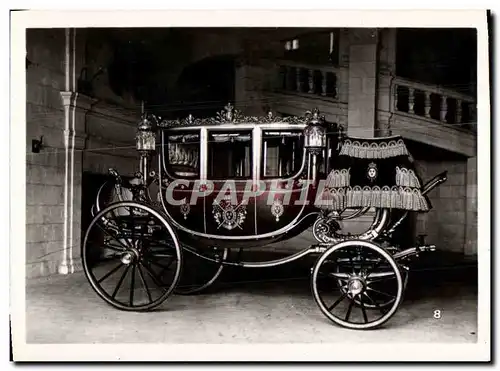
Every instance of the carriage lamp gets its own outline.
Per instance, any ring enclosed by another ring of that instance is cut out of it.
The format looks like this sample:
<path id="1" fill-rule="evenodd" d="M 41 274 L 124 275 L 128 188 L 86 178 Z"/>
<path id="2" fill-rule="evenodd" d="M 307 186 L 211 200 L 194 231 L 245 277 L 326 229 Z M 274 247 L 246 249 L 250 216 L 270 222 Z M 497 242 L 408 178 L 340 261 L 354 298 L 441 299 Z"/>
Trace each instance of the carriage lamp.
<path id="1" fill-rule="evenodd" d="M 139 152 L 141 156 L 140 165 L 140 171 L 143 184 L 147 184 L 148 180 L 149 170 L 149 159 L 151 155 L 155 152 L 156 142 L 156 128 L 155 123 L 144 114 L 137 128 L 136 141 L 136 147 Z"/>
<path id="2" fill-rule="evenodd" d="M 324 117 L 320 117 L 318 109 L 316 109 L 312 112 L 307 113 L 312 116 L 304 130 L 304 145 L 309 151 L 318 153 L 326 147 L 326 128 L 324 124 Z"/>
<path id="3" fill-rule="evenodd" d="M 136 142 L 136 147 L 138 151 L 150 153 L 155 151 L 156 143 L 156 138 L 155 127 L 152 121 L 145 115 L 144 115 L 139 124 L 137 129 Z"/>
<path id="4" fill-rule="evenodd" d="M 308 112 L 309 115 L 312 116 L 303 132 L 304 136 L 304 146 L 312 156 L 312 175 L 311 179 L 314 185 L 317 179 L 317 157 L 326 147 L 327 140 L 326 135 L 326 128 L 324 124 L 324 117 L 320 117 L 318 108 L 312 112 Z"/>

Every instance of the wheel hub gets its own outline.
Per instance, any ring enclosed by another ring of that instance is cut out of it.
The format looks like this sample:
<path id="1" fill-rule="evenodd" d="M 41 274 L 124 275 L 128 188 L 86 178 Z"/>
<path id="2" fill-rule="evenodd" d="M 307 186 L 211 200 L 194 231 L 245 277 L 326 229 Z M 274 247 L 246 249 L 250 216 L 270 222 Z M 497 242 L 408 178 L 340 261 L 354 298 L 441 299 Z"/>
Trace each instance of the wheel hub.
<path id="1" fill-rule="evenodd" d="M 135 261 L 138 260 L 139 256 L 139 254 L 137 250 L 133 249 L 129 249 L 129 250 L 123 253 L 120 258 L 121 262 L 125 265 L 129 265 Z"/>
<path id="2" fill-rule="evenodd" d="M 347 286 L 348 286 L 348 292 L 353 296 L 355 296 L 361 294 L 365 289 L 365 285 L 361 277 L 354 277 L 349 279 Z"/>
<path id="3" fill-rule="evenodd" d="M 129 265 L 133 260 L 133 254 L 129 252 L 122 254 L 121 259 L 120 257 L 121 262 L 125 265 Z"/>

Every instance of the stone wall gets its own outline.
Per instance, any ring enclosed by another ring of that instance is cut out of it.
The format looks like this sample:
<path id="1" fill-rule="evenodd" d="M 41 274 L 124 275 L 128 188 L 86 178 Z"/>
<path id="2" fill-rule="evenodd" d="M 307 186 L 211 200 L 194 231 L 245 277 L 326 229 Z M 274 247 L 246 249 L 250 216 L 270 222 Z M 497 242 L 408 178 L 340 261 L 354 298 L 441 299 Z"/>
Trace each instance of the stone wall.
<path id="1" fill-rule="evenodd" d="M 425 182 L 443 171 L 448 171 L 448 177 L 447 181 L 431 191 L 428 195 L 433 207 L 433 209 L 427 213 L 418 214 L 416 221 L 416 234 L 427 234 L 426 242 L 436 244 L 439 250 L 461 253 L 464 253 L 466 225 L 466 196 L 467 164 L 466 160 L 448 160 L 439 162 L 433 161 L 418 161 L 418 170 Z"/>
<path id="2" fill-rule="evenodd" d="M 466 221 L 465 242 L 465 254 L 474 256 L 477 255 L 478 241 L 478 229 L 477 225 L 478 211 L 478 205 L 477 200 L 478 194 L 477 157 L 467 159 L 466 190 L 466 212 L 465 217 Z"/>
<path id="3" fill-rule="evenodd" d="M 26 144 L 26 257 L 27 261 L 26 274 L 30 277 L 54 273 L 57 269 L 58 256 L 62 250 L 64 215 L 63 216 L 65 157 L 63 132 L 64 126 L 64 112 L 59 92 L 64 89 L 65 80 L 64 71 L 64 48 L 65 36 L 63 30 L 51 29 L 27 30 L 27 57 L 30 62 L 26 72 L 26 123 L 27 127 Z M 32 153 L 31 146 L 32 139 L 39 139 L 42 135 L 44 147 L 40 153 Z"/>

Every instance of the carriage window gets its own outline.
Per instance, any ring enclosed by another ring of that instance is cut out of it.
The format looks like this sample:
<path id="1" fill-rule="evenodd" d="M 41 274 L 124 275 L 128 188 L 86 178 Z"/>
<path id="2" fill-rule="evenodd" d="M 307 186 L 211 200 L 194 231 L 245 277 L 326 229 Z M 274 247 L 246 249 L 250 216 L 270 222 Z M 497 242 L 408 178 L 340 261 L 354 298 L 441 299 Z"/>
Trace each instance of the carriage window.
<path id="1" fill-rule="evenodd" d="M 168 159 L 166 162 L 169 173 L 177 177 L 188 178 L 194 178 L 199 176 L 200 165 L 199 160 L 200 137 L 199 133 L 177 133 L 168 136 L 166 145 L 168 153 Z"/>
<path id="2" fill-rule="evenodd" d="M 300 170 L 303 158 L 303 142 L 302 131 L 264 131 L 263 138 L 262 173 L 263 177 L 286 177 L 291 176 Z"/>
<path id="3" fill-rule="evenodd" d="M 243 178 L 247 178 L 251 177 L 252 137 L 250 131 L 240 132 L 221 132 L 215 131 L 209 133 L 208 154 L 208 176 L 212 179 Z"/>

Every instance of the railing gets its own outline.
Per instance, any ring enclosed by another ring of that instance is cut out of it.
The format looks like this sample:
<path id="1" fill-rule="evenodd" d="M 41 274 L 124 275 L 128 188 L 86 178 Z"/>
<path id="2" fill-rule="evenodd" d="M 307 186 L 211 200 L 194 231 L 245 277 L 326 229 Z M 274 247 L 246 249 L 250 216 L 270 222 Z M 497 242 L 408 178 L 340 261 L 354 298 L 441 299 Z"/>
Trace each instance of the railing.
<path id="1" fill-rule="evenodd" d="M 306 64 L 290 61 L 280 61 L 279 66 L 277 80 L 277 89 L 286 92 L 304 94 L 325 98 L 336 101 L 344 101 L 342 88 L 345 75 L 342 68 L 336 68 L 332 66 L 324 66 L 304 65 Z"/>
<path id="2" fill-rule="evenodd" d="M 401 112 L 434 120 L 450 125 L 476 132 L 476 104 L 475 99 L 469 96 L 434 86 L 415 82 L 401 78 L 396 78 L 392 86 L 394 99 L 394 112 Z"/>
<path id="3" fill-rule="evenodd" d="M 397 76 L 391 85 L 391 93 L 393 97 L 393 105 L 390 112 L 401 113 L 411 116 L 423 118 L 468 131 L 477 132 L 476 101 L 473 97 L 436 86 L 412 81 Z M 281 60 L 278 64 L 277 72 L 275 76 L 274 89 L 282 92 L 300 95 L 304 97 L 318 98 L 337 103 L 348 103 L 348 68 L 340 67 L 313 65 L 308 65 L 300 62 Z M 377 94 L 381 94 L 383 89 L 379 89 Z"/>

